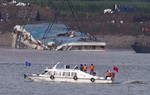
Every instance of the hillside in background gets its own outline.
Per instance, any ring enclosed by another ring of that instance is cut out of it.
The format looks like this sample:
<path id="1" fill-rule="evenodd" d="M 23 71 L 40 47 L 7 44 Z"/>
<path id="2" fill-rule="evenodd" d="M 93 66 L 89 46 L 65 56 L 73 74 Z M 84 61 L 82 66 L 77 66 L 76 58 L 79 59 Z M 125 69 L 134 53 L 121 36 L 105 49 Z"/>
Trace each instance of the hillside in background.
<path id="1" fill-rule="evenodd" d="M 145 28 L 150 28 L 150 24 L 149 19 L 150 21 L 150 15 L 144 12 L 139 11 L 135 10 L 130 12 L 123 11 L 119 11 L 111 13 L 103 13 L 103 10 L 97 11 L 86 11 L 82 12 L 76 11 L 76 14 L 74 15 L 68 10 L 69 11 L 64 11 L 60 10 L 61 15 L 54 9 L 51 7 L 44 6 L 32 4 L 29 6 L 24 6 L 6 5 L 2 5 L 0 6 L 1 18 L 0 26 L 1 42 L 0 40 L 1 45 L 10 45 L 11 43 L 11 33 L 13 29 L 13 27 L 17 24 L 23 25 L 27 24 L 47 22 L 59 23 L 63 23 L 62 22 L 61 18 L 63 17 L 67 23 L 72 29 L 76 29 L 82 31 L 80 32 L 89 33 L 107 42 L 109 47 L 114 48 L 116 47 L 121 48 L 129 48 L 131 43 L 132 44 L 135 40 L 135 38 L 139 35 L 143 35 L 149 36 L 150 32 L 144 31 L 142 30 Z M 37 17 L 41 18 L 37 20 Z M 124 45 L 122 43 L 123 41 Z"/>

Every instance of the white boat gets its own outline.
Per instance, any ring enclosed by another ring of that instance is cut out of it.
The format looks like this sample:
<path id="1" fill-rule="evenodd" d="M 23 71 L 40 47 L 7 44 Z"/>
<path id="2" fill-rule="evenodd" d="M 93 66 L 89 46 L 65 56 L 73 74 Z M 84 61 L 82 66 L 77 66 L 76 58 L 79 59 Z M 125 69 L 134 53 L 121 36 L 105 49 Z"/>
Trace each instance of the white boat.
<path id="1" fill-rule="evenodd" d="M 38 82 L 44 81 L 47 82 L 63 82 L 78 83 L 113 83 L 114 79 L 115 78 L 109 77 L 107 77 L 107 79 L 104 77 L 100 77 L 96 75 L 92 75 L 90 74 L 75 68 L 71 69 L 69 65 L 65 65 L 64 68 L 57 68 L 57 65 L 60 63 L 58 62 L 55 66 L 50 69 L 51 68 L 46 68 L 44 72 L 45 73 L 39 74 L 34 74 L 28 75 L 24 74 L 25 79 L 27 76 L 30 80 Z"/>

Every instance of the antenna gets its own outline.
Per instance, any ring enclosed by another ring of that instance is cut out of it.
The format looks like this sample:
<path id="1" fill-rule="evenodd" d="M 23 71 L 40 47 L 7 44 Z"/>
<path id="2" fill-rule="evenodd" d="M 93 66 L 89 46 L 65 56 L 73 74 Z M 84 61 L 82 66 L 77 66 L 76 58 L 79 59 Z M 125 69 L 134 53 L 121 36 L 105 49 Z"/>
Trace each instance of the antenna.
<path id="1" fill-rule="evenodd" d="M 57 65 L 61 62 L 57 62 L 55 66 L 54 64 L 54 67 L 51 69 L 56 69 Z"/>

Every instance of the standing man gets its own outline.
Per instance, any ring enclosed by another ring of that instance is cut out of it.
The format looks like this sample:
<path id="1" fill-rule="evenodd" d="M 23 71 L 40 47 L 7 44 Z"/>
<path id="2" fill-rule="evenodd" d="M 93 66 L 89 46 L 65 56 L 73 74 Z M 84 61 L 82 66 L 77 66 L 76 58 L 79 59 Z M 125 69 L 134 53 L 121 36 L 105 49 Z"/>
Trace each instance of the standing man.
<path id="1" fill-rule="evenodd" d="M 84 65 L 80 64 L 80 70 L 83 71 L 83 66 Z"/>
<path id="2" fill-rule="evenodd" d="M 90 66 L 90 74 L 93 75 L 94 71 L 94 65 L 92 63 Z"/>
<path id="3" fill-rule="evenodd" d="M 84 72 L 87 72 L 87 68 L 86 64 L 84 64 L 83 69 Z"/>
<path id="4" fill-rule="evenodd" d="M 111 77 L 111 71 L 107 71 L 107 73 L 106 80 L 107 78 L 107 77 Z"/>

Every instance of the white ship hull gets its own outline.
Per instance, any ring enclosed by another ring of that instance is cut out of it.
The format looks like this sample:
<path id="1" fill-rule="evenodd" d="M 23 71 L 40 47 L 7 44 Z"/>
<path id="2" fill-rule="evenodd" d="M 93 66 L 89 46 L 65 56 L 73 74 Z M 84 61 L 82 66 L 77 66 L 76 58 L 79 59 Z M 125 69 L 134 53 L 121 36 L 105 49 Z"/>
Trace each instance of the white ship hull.
<path id="1" fill-rule="evenodd" d="M 98 79 L 91 80 L 90 78 L 79 78 L 76 80 L 75 80 L 72 78 L 60 77 L 56 77 L 53 79 L 50 78 L 50 76 L 45 76 L 31 75 L 25 75 L 31 80 L 37 82 L 45 82 L 43 81 L 48 82 L 60 82 L 65 83 L 63 82 L 68 83 L 113 83 L 113 79 L 104 79 L 103 77 Z"/>

